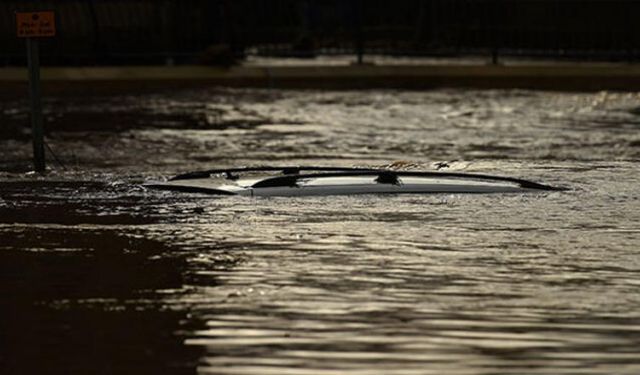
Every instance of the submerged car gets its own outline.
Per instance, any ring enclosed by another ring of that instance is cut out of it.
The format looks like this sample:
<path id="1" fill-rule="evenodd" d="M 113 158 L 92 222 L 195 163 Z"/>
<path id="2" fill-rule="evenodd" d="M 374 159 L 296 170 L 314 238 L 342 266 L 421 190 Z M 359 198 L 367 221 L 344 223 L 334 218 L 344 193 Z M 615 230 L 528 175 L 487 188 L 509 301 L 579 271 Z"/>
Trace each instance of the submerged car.
<path id="1" fill-rule="evenodd" d="M 143 185 L 150 188 L 175 191 L 204 193 L 218 195 L 269 196 L 308 196 L 370 194 L 420 194 L 443 193 L 515 193 L 565 190 L 565 189 L 517 178 L 480 174 L 428 171 L 403 171 L 383 169 L 326 167 L 250 167 L 223 169 L 216 169 L 186 173 L 174 177 L 164 182 L 149 182 Z"/>

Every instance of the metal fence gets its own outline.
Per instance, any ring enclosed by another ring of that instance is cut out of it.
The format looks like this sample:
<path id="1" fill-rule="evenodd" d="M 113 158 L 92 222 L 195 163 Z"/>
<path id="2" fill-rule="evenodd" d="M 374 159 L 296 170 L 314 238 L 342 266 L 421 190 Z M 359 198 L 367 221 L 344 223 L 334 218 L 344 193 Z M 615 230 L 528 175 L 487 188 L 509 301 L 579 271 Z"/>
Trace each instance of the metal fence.
<path id="1" fill-rule="evenodd" d="M 635 19 L 640 12 L 640 1 L 629 0 L 69 0 L 41 1 L 22 0 L 0 2 L 0 64 L 22 64 L 24 60 L 24 45 L 15 36 L 14 10 L 52 9 L 57 11 L 58 36 L 42 44 L 45 64 L 97 64 L 187 62 L 224 63 L 248 55 L 289 56 L 306 57 L 331 54 L 375 54 L 401 56 L 478 55 L 493 54 L 533 57 L 621 60 L 637 60 L 640 56 L 640 23 Z"/>

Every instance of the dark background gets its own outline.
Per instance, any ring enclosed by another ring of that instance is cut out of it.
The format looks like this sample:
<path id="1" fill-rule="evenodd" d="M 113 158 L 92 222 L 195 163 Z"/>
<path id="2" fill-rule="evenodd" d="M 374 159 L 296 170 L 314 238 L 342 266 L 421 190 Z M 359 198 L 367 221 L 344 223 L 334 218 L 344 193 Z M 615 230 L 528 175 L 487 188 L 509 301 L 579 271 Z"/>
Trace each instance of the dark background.
<path id="1" fill-rule="evenodd" d="M 530 58 L 624 61 L 635 61 L 639 59 L 640 31 L 640 2 L 629 0 L 313 0 L 59 0 L 55 1 L 3 1 L 0 6 L 0 65 L 24 65 L 24 42 L 15 37 L 14 10 L 53 9 L 57 11 L 58 36 L 43 43 L 43 60 L 45 64 L 68 65 L 97 64 L 136 64 L 197 63 L 220 65 L 230 64 L 248 55 L 303 57 L 340 54 L 373 54 L 399 56 L 516 56 Z"/>

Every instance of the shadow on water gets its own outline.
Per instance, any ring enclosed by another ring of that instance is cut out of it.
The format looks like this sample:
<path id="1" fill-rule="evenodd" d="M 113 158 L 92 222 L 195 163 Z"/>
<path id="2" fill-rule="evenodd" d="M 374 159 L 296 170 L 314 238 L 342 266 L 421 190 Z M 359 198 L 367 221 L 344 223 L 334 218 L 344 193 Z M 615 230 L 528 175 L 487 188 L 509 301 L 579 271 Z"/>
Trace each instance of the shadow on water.
<path id="1" fill-rule="evenodd" d="M 0 183 L 0 298 L 4 301 L 0 314 L 0 374 L 105 374 L 126 373 L 147 374 L 168 373 L 187 374 L 194 373 L 202 351 L 197 347 L 184 345 L 185 335 L 199 326 L 198 321 L 190 317 L 189 307 L 178 300 L 190 292 L 187 268 L 189 253 L 167 241 L 149 238 L 147 225 L 157 223 L 163 212 L 158 199 L 130 189 L 130 184 L 113 184 L 105 182 L 86 182 L 15 181 Z M 210 278 L 205 281 L 211 286 L 216 281 Z"/>
<path id="2" fill-rule="evenodd" d="M 73 227 L 55 228 L 14 227 L 0 231 L 0 296 L 5 303 L 0 312 L 1 339 L 0 374 L 54 373 L 64 374 L 75 373 L 109 374 L 118 373 L 192 373 L 200 354 L 196 348 L 184 345 L 180 332 L 188 328 L 188 311 L 181 308 L 172 308 L 163 300 L 167 293 L 182 293 L 185 258 L 158 242 L 122 234 L 115 230 L 79 230 Z"/>
<path id="3" fill-rule="evenodd" d="M 203 325 L 191 315 L 192 306 L 185 302 L 199 285 L 216 286 L 215 277 L 200 277 L 193 274 L 194 249 L 176 243 L 178 232 L 172 223 L 183 221 L 197 211 L 198 203 L 189 198 L 172 198 L 164 195 L 148 194 L 134 184 L 104 177 L 96 181 L 42 181 L 30 179 L 0 182 L 0 297 L 5 303 L 0 311 L 0 374 L 65 374 L 74 373 L 109 374 L 120 373 L 155 374 L 160 373 L 193 374 L 202 356 L 202 348 L 183 344 L 189 334 Z M 206 259 L 208 265 L 224 269 L 234 262 L 234 257 L 212 256 Z M 208 250 L 217 250 L 214 245 L 206 244 Z"/>

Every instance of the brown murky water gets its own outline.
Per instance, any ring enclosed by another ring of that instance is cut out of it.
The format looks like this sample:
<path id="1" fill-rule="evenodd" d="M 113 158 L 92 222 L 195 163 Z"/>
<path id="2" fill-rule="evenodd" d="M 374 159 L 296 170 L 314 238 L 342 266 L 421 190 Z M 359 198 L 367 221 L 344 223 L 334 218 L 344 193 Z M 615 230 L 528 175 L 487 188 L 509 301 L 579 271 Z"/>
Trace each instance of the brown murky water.
<path id="1" fill-rule="evenodd" d="M 640 373 L 640 211 L 638 162 L 640 158 L 640 95 L 633 93 L 551 93 L 522 91 L 334 92 L 219 89 L 169 92 L 131 96 L 60 97 L 47 99 L 48 143 L 68 170 L 49 160 L 53 170 L 44 177 L 28 174 L 30 148 L 24 101 L 1 102 L 0 251 L 0 373 L 75 373 L 354 374 L 632 374 Z M 572 188 L 570 192 L 518 195 L 369 196 L 254 199 L 147 191 L 138 184 L 152 178 L 190 170 L 237 165 L 298 164 L 383 166 L 401 160 L 405 166 L 432 170 L 436 162 L 447 161 L 450 169 L 521 177 Z"/>

